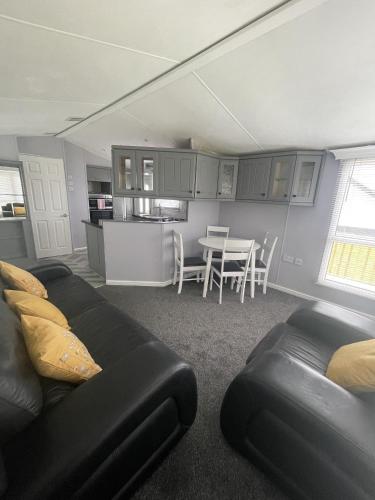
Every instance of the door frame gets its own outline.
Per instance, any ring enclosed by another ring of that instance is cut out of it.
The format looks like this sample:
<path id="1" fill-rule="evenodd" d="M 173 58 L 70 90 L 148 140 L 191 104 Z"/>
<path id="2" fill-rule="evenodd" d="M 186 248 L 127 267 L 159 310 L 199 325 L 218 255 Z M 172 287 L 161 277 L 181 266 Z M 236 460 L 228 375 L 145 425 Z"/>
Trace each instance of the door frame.
<path id="1" fill-rule="evenodd" d="M 72 223 L 70 210 L 70 206 L 68 194 L 67 184 L 67 177 L 64 158 L 58 157 L 45 156 L 34 154 L 23 153 L 19 153 L 19 159 L 21 175 L 21 179 L 22 185 L 24 192 L 24 197 L 26 201 L 27 214 L 27 218 L 29 219 L 31 228 L 31 232 L 33 240 L 34 252 L 37 259 L 38 259 L 35 242 L 34 232 L 33 228 L 32 223 L 33 222 L 31 213 L 29 199 L 29 195 L 27 191 L 25 171 L 23 161 L 32 158 L 40 158 L 54 160 L 61 160 L 63 167 L 65 183 L 65 187 L 67 203 L 67 210 L 69 218 L 69 226 L 71 246 L 72 254 L 74 250 L 73 246 L 72 233 Z"/>

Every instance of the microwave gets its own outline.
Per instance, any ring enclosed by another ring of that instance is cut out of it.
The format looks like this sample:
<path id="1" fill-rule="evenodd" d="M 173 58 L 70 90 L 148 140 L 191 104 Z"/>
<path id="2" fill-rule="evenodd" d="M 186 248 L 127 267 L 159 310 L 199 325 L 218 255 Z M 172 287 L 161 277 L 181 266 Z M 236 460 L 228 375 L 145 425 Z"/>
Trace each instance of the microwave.
<path id="1" fill-rule="evenodd" d="M 111 210 L 113 209 L 113 205 L 112 196 L 110 195 L 97 194 L 95 195 L 90 195 L 89 198 L 89 207 L 90 211 L 93 210 Z"/>

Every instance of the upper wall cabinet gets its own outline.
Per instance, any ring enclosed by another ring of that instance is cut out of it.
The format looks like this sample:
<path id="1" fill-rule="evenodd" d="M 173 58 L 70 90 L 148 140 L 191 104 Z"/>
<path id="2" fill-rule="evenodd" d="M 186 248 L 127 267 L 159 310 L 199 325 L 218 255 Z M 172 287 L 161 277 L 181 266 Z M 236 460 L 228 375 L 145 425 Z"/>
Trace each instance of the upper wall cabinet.
<path id="1" fill-rule="evenodd" d="M 217 190 L 219 170 L 219 159 L 209 156 L 198 154 L 197 157 L 196 173 L 195 194 L 195 198 L 212 199 L 216 199 L 217 195 Z"/>
<path id="2" fill-rule="evenodd" d="M 295 169 L 291 200 L 292 204 L 313 204 L 322 160 L 322 155 L 301 155 L 297 157 Z"/>
<path id="3" fill-rule="evenodd" d="M 103 167 L 99 167 L 88 165 L 87 168 L 87 180 L 89 181 L 106 182 L 111 182 L 112 180 L 112 172 L 111 168 Z"/>
<path id="4" fill-rule="evenodd" d="M 231 200 L 235 199 L 237 182 L 238 172 L 238 159 L 220 159 L 219 170 L 217 186 L 217 199 L 226 199 Z"/>
<path id="5" fill-rule="evenodd" d="M 237 185 L 237 199 L 244 200 L 266 200 L 267 198 L 270 174 L 271 170 L 272 158 L 254 158 L 250 159 L 241 159 L 239 163 L 239 171 Z"/>
<path id="6" fill-rule="evenodd" d="M 195 177 L 196 165 L 196 154 L 192 153 L 170 152 L 162 151 L 160 153 L 159 178 L 159 195 L 165 197 L 194 198 Z"/>
<path id="7" fill-rule="evenodd" d="M 113 190 L 114 195 L 120 196 L 129 195 L 152 195 L 157 194 L 158 172 L 158 152 L 150 150 L 112 149 L 113 173 L 113 179 L 114 183 Z"/>
<path id="8" fill-rule="evenodd" d="M 281 156 L 272 158 L 271 172 L 268 196 L 268 199 L 272 201 L 285 202 L 289 201 L 292 187 L 295 163 L 296 163 L 296 156 Z"/>

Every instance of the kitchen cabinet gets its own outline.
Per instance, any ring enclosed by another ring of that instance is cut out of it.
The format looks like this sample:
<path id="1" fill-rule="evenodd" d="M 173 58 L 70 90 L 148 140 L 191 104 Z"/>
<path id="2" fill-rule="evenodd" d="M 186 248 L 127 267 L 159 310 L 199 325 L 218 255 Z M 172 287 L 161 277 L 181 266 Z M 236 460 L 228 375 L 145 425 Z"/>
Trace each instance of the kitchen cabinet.
<path id="1" fill-rule="evenodd" d="M 266 200 L 268 196 L 268 191 L 272 160 L 272 157 L 262 157 L 260 158 L 241 159 L 239 163 L 239 169 L 237 185 L 237 194 L 236 198 L 242 200 Z"/>
<path id="2" fill-rule="evenodd" d="M 92 166 L 88 165 L 87 168 L 87 180 L 89 181 L 106 182 L 111 182 L 112 180 L 112 170 L 111 168 L 103 167 Z"/>
<path id="3" fill-rule="evenodd" d="M 290 200 L 291 191 L 294 173 L 294 167 L 296 162 L 296 158 L 295 154 L 290 156 L 281 156 L 272 158 L 271 172 L 268 195 L 268 199 L 272 201 L 285 202 Z"/>
<path id="4" fill-rule="evenodd" d="M 159 156 L 158 152 L 149 150 L 140 150 L 136 152 L 136 189 L 138 193 L 147 196 L 158 194 L 158 166 Z"/>
<path id="5" fill-rule="evenodd" d="M 307 204 L 312 205 L 314 201 L 315 195 L 322 159 L 322 155 L 298 155 L 296 163 L 294 177 L 292 191 L 291 204 Z"/>
<path id="6" fill-rule="evenodd" d="M 157 193 L 158 151 L 144 150 L 122 149 L 112 149 L 113 160 L 113 176 L 114 184 L 113 189 L 114 195 L 120 196 L 123 195 L 153 195 Z"/>
<path id="7" fill-rule="evenodd" d="M 195 193 L 195 198 L 212 199 L 216 199 L 217 195 L 217 191 L 219 171 L 219 159 L 214 157 L 197 154 L 196 174 Z"/>
<path id="8" fill-rule="evenodd" d="M 105 277 L 105 268 L 104 245 L 103 231 L 102 227 L 93 225 L 89 223 L 85 223 L 86 231 L 87 249 L 88 255 L 89 267 L 95 271 L 101 276 Z"/>
<path id="9" fill-rule="evenodd" d="M 159 156 L 159 196 L 166 197 L 194 198 L 195 177 L 196 165 L 196 154 L 192 153 L 160 151 Z"/>
<path id="10" fill-rule="evenodd" d="M 220 159 L 219 168 L 217 187 L 217 199 L 225 199 L 234 200 L 236 195 L 236 191 L 238 172 L 238 159 Z"/>
<path id="11" fill-rule="evenodd" d="M 122 196 L 131 194 L 135 194 L 137 183 L 136 153 L 135 150 L 129 149 L 112 149 L 113 179 L 113 194 L 116 196 Z"/>

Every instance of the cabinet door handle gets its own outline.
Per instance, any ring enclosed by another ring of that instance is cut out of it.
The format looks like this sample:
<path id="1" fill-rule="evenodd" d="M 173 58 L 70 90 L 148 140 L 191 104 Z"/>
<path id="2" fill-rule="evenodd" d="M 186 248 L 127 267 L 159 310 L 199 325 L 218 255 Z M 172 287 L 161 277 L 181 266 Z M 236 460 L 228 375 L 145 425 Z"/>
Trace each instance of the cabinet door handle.
<path id="1" fill-rule="evenodd" d="M 199 194 L 202 192 L 199 190 L 197 190 L 196 193 Z"/>
<path id="2" fill-rule="evenodd" d="M 136 188 L 132 187 L 131 186 L 131 190 L 134 190 Z"/>
<path id="3" fill-rule="evenodd" d="M 221 195 L 223 193 L 219 192 L 218 191 L 218 195 Z"/>
<path id="4" fill-rule="evenodd" d="M 285 197 L 289 196 L 285 193 L 284 192 L 284 197 Z"/>
<path id="5" fill-rule="evenodd" d="M 141 189 L 142 188 L 138 187 L 138 191 L 141 191 Z"/>
<path id="6" fill-rule="evenodd" d="M 267 194 L 265 193 L 261 193 L 261 196 L 265 196 Z"/>
<path id="7" fill-rule="evenodd" d="M 298 195 L 294 194 L 293 193 L 292 197 L 296 197 Z"/>
<path id="8" fill-rule="evenodd" d="M 192 193 L 194 191 L 190 190 L 189 189 L 189 193 Z"/>

